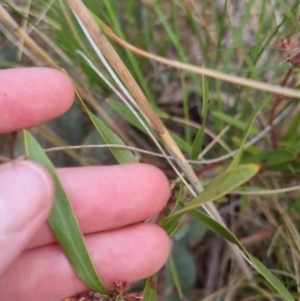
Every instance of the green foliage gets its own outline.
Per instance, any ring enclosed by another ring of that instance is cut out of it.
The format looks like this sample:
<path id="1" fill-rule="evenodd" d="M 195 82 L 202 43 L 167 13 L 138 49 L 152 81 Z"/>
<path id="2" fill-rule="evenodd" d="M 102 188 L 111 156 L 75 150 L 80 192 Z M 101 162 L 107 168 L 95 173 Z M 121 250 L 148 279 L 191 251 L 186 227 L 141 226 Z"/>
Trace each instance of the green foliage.
<path id="1" fill-rule="evenodd" d="M 205 286 L 205 281 L 197 278 L 193 259 L 191 230 L 185 232 L 185 226 L 190 225 L 189 217 L 203 229 L 207 229 L 236 245 L 246 254 L 256 270 L 263 276 L 256 284 L 265 290 L 266 296 L 256 296 L 257 300 L 265 298 L 281 298 L 277 295 L 269 297 L 275 289 L 285 300 L 293 300 L 297 293 L 297 284 L 289 286 L 290 294 L 282 284 L 262 263 L 268 262 L 268 268 L 296 277 L 299 263 L 298 221 L 300 209 L 299 192 L 270 196 L 266 199 L 262 196 L 238 196 L 229 194 L 243 184 L 239 191 L 266 191 L 295 185 L 295 179 L 299 178 L 300 160 L 299 107 L 296 100 L 284 98 L 276 108 L 275 104 L 277 96 L 206 77 L 201 78 L 192 73 L 162 66 L 154 61 L 136 55 L 114 42 L 113 45 L 157 112 L 163 119 L 175 141 L 188 159 L 196 159 L 203 149 L 203 160 L 216 159 L 234 150 L 231 156 L 214 164 L 193 165 L 205 188 L 203 193 L 193 198 L 186 187 L 181 186 L 175 202 L 168 206 L 159 224 L 172 239 L 174 247 L 166 268 L 166 283 L 161 284 L 161 291 L 156 291 L 156 277 L 152 276 L 147 279 L 144 291 L 144 300 L 154 301 L 170 287 L 174 290 L 167 300 L 177 300 L 183 297 L 200 300 L 203 296 L 195 298 L 195 291 L 203 291 L 203 287 L 195 287 L 195 283 Z M 141 1 L 102 1 L 88 0 L 84 2 L 93 13 L 99 25 L 101 21 L 114 30 L 117 35 L 132 44 L 153 53 L 255 80 L 284 86 L 284 79 L 290 70 L 292 75 L 285 85 L 296 88 L 299 73 L 287 60 L 288 53 L 297 54 L 298 40 L 294 39 L 295 49 L 280 50 L 278 46 L 282 38 L 296 37 L 299 31 L 298 10 L 299 0 L 283 1 L 237 1 L 236 6 L 230 1 L 165 1 L 161 0 Z M 69 144 L 86 144 L 94 140 L 90 136 L 100 134 L 103 143 L 125 145 L 121 137 L 127 136 L 136 147 L 147 148 L 152 143 L 141 125 L 130 109 L 120 103 L 112 92 L 76 52 L 80 50 L 90 58 L 98 69 L 108 76 L 64 0 L 54 1 L 46 12 L 39 24 L 38 16 L 43 16 L 43 9 L 48 7 L 49 1 L 35 0 L 31 4 L 28 16 L 9 0 L 6 4 L 17 19 L 24 19 L 36 31 L 33 37 L 41 33 L 38 41 L 85 91 L 75 106 L 77 111 L 59 120 L 56 125 L 46 124 L 34 130 L 43 145 L 65 146 Z M 30 134 L 26 132 L 27 153 L 29 157 L 47 166 L 52 174 L 57 187 L 57 200 L 49 221 L 79 276 L 94 290 L 105 290 L 90 261 L 74 215 L 56 175 L 52 165 Z M 236 209 L 231 211 L 230 219 L 234 234 L 197 209 L 210 202 L 216 202 L 220 207 L 238 203 Z M 12 66 L 16 67 L 32 65 L 30 56 L 20 61 L 14 58 L 18 51 L 1 36 L 1 67 Z M 237 237 L 252 236 L 264 229 L 279 224 L 280 228 L 270 245 L 271 236 L 267 236 L 263 243 L 255 242 L 245 249 Z M 66 165 L 78 164 L 84 165 L 99 161 L 90 151 L 88 160 L 85 151 L 65 150 L 68 160 L 59 161 Z M 255 298 L 256 289 L 243 290 L 244 281 L 236 282 L 226 270 L 215 282 L 223 284 L 224 278 L 242 288 L 236 300 Z M 120 164 L 137 162 L 137 158 L 129 150 L 111 147 L 111 152 Z M 287 110 L 287 115 L 257 140 L 253 146 L 248 147 L 248 142 L 262 134 L 272 122 L 271 113 L 274 109 L 274 118 Z M 176 190 L 180 184 L 164 161 L 146 161 L 160 166 L 172 180 L 176 179 Z M 199 235 L 197 244 L 206 244 L 203 235 Z M 62 215 L 59 203 L 68 212 L 68 216 Z M 15 156 L 21 154 L 18 146 L 13 151 Z M 287 284 L 289 279 L 282 276 L 280 280 Z M 279 210 L 278 200 L 283 204 L 284 210 Z M 124 136 L 116 135 L 115 126 Z M 292 259 L 281 254 L 295 254 Z M 217 298 L 221 299 L 225 296 L 221 293 Z M 273 254 L 267 257 L 268 249 Z M 20 145 L 21 137 L 16 144 Z M 261 170 L 257 176 L 259 166 Z"/>
<path id="2" fill-rule="evenodd" d="M 92 121 L 96 128 L 103 138 L 107 144 L 125 145 L 123 141 L 100 120 L 99 118 L 89 111 L 87 111 Z M 131 163 L 136 163 L 137 161 L 131 151 L 123 149 L 115 148 L 111 148 L 111 151 L 117 160 L 120 164 Z"/>
<path id="3" fill-rule="evenodd" d="M 202 82 L 202 122 L 201 126 L 198 131 L 194 140 L 192 148 L 192 159 L 197 159 L 198 156 L 201 150 L 203 144 L 204 134 L 205 125 L 207 117 L 208 108 L 209 104 L 209 91 L 208 84 L 205 77 L 203 75 Z"/>
<path id="4" fill-rule="evenodd" d="M 104 293 L 107 292 L 99 277 L 88 253 L 88 251 L 76 217 L 66 194 L 51 162 L 46 155 L 41 147 L 32 135 L 28 131 L 24 131 L 24 137 L 26 152 L 28 158 L 41 164 L 48 170 L 52 177 L 55 185 L 55 199 L 48 221 L 54 235 L 70 261 L 74 269 L 78 276 L 90 289 Z"/>
<path id="5" fill-rule="evenodd" d="M 246 163 L 245 164 L 249 163 L 260 164 L 266 166 L 272 166 L 283 163 L 290 162 L 296 158 L 296 154 L 288 150 L 280 149 L 276 149 L 278 150 L 270 151 L 264 151 L 259 154 L 248 156 L 250 155 L 246 156 L 242 159 L 242 163 Z"/>
<path id="6" fill-rule="evenodd" d="M 260 272 L 264 277 L 285 299 L 290 301 L 294 300 L 293 296 L 290 293 L 276 277 L 256 258 L 246 251 L 246 250 L 234 235 L 224 227 L 208 216 L 196 210 L 193 210 L 192 214 L 198 219 L 207 227 L 214 232 L 224 238 L 236 245 L 244 251 L 247 255 L 251 261 L 256 270 Z"/>
<path id="7" fill-rule="evenodd" d="M 243 139 L 238 151 L 230 165 L 229 170 L 234 167 L 238 166 L 239 163 L 241 158 L 246 140 L 247 139 L 250 132 L 253 124 L 257 116 L 264 107 L 269 101 L 269 99 L 267 99 L 261 103 L 257 108 L 254 113 L 245 130 Z"/>
<path id="8" fill-rule="evenodd" d="M 111 130 L 96 116 L 89 110 L 87 108 L 83 101 L 82 101 L 80 97 L 79 96 L 79 100 L 81 104 L 86 110 L 89 116 L 95 127 L 106 143 L 108 144 L 125 145 L 125 143 Z M 112 146 L 111 151 L 112 153 L 116 159 L 120 164 L 132 163 L 136 163 L 137 161 L 131 151 L 125 149 L 117 148 L 113 148 Z"/>

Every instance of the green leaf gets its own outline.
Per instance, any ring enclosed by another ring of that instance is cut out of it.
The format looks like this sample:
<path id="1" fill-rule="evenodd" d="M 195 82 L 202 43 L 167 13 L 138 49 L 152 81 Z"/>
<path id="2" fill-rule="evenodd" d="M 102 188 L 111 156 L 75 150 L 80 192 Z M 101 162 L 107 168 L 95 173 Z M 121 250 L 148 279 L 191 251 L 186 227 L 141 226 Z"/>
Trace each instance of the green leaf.
<path id="1" fill-rule="evenodd" d="M 88 114 L 90 118 L 97 130 L 100 134 L 105 142 L 108 144 L 114 144 L 125 145 L 125 143 L 111 130 L 96 116 L 91 112 L 90 112 L 78 93 L 76 92 L 80 105 L 82 105 Z M 118 162 L 122 164 L 131 163 L 136 163 L 137 161 L 134 155 L 133 155 L 131 151 L 125 149 L 111 148 L 110 149 L 111 151 L 114 156 Z"/>
<path id="2" fill-rule="evenodd" d="M 100 134 L 104 140 L 107 144 L 116 144 L 125 145 L 125 143 L 111 130 L 96 116 L 91 112 L 88 109 L 87 112 L 93 123 Z M 136 163 L 137 161 L 135 157 L 132 153 L 131 151 L 125 149 L 111 148 L 110 150 L 118 162 L 122 164 L 129 163 Z"/>
<path id="3" fill-rule="evenodd" d="M 79 225 L 71 205 L 59 179 L 51 162 L 46 155 L 41 147 L 32 135 L 28 131 L 24 131 L 24 138 L 26 151 L 28 158 L 41 164 L 48 170 L 52 177 L 55 185 L 55 201 L 48 219 L 49 224 L 55 236 L 71 263 L 79 278 L 92 290 L 100 292 L 107 292 L 98 275 L 89 255 L 83 236 L 80 230 Z"/>
<path id="4" fill-rule="evenodd" d="M 166 282 L 167 288 L 171 289 L 175 286 L 179 296 L 182 301 L 184 296 L 188 296 L 191 290 L 194 286 L 197 277 L 196 266 L 195 261 L 191 253 L 188 249 L 184 241 L 178 241 L 173 243 L 172 252 L 166 266 Z"/>
<path id="5" fill-rule="evenodd" d="M 203 213 L 198 210 L 193 209 L 192 211 L 191 209 L 191 214 L 198 220 L 206 227 L 216 234 L 236 245 L 240 247 L 238 248 L 244 249 L 243 245 L 242 245 L 232 232 L 210 217 L 206 214 Z"/>
<path id="6" fill-rule="evenodd" d="M 239 166 L 238 165 L 240 161 L 244 150 L 244 146 L 246 142 L 247 138 L 251 131 L 253 123 L 260 112 L 263 108 L 269 102 L 270 98 L 268 98 L 260 104 L 256 109 L 245 130 L 243 137 L 242 142 L 239 147 L 239 149 L 237 153 L 231 163 L 229 168 L 227 169 L 229 170 L 237 166 Z"/>
<path id="7" fill-rule="evenodd" d="M 241 165 L 236 168 L 226 172 L 215 178 L 211 181 L 202 193 L 195 198 L 189 202 L 180 210 L 173 214 L 173 216 L 182 213 L 218 199 L 233 190 L 237 187 L 246 182 L 254 176 L 258 172 L 259 168 L 257 165 L 248 164 L 250 165 Z"/>
<path id="8" fill-rule="evenodd" d="M 172 254 L 170 254 L 168 262 L 173 281 L 178 292 L 179 297 L 182 299 L 183 297 L 183 295 L 180 284 L 179 277 L 177 269 L 175 265 L 174 259 Z M 187 267 L 185 265 L 185 272 Z"/>
<path id="9" fill-rule="evenodd" d="M 156 284 L 156 279 L 155 275 L 153 275 L 147 278 L 143 294 L 143 301 L 157 301 Z"/>
<path id="10" fill-rule="evenodd" d="M 204 132 L 207 116 L 208 109 L 209 103 L 209 90 L 207 82 L 205 77 L 203 74 L 202 79 L 202 97 L 203 101 L 202 108 L 202 123 L 197 133 L 192 146 L 192 159 L 197 159 L 199 154 L 201 151 L 203 143 L 204 136 Z"/>
<path id="11" fill-rule="evenodd" d="M 281 141 L 280 143 L 279 141 L 279 146 L 283 147 L 293 152 L 300 153 L 300 144 L 298 142 L 290 141 Z M 300 118 L 299 119 L 300 121 Z"/>
<path id="12" fill-rule="evenodd" d="M 279 0 L 277 1 L 280 7 L 280 8 L 284 13 L 289 20 L 299 32 L 300 28 L 300 26 L 298 20 L 298 19 L 293 13 L 291 10 L 291 9 L 290 5 L 287 5 L 286 2 L 287 1 Z"/>
<path id="13" fill-rule="evenodd" d="M 176 215 L 176 213 L 168 217 L 166 217 L 160 221 L 159 225 L 163 228 L 169 237 L 173 237 L 171 236 L 176 232 L 180 225 L 179 218 L 184 214 Z"/>
<path id="14" fill-rule="evenodd" d="M 236 245 L 245 252 L 252 263 L 255 269 L 270 283 L 274 288 L 278 292 L 286 299 L 284 300 L 292 301 L 294 300 L 293 296 L 289 292 L 279 280 L 256 258 L 247 251 L 231 231 L 227 229 L 216 221 L 211 218 L 207 215 L 197 210 L 192 210 L 191 212 L 195 217 L 197 219 L 209 229 L 213 232 L 222 237 L 226 239 L 232 243 Z"/>
<path id="15" fill-rule="evenodd" d="M 212 111 L 211 114 L 215 117 L 227 123 L 228 124 L 241 130 L 246 130 L 247 128 L 247 124 L 244 122 L 240 120 L 234 118 L 222 112 L 218 111 Z M 253 134 L 259 134 L 259 130 L 258 132 L 257 130 L 252 128 L 250 131 Z"/>
<path id="16" fill-rule="evenodd" d="M 186 76 L 184 72 L 183 72 L 180 77 L 181 79 L 181 88 L 182 98 L 183 112 L 183 116 L 184 120 L 190 120 L 190 113 L 189 94 L 189 89 L 187 89 L 186 82 Z M 186 123 L 185 125 L 184 123 L 185 133 L 184 137 L 186 142 L 190 145 L 192 144 L 192 140 L 191 138 L 192 136 L 191 129 L 190 125 Z"/>
<path id="17" fill-rule="evenodd" d="M 261 262 L 256 258 L 249 253 L 247 251 L 247 254 L 249 258 L 252 262 L 255 268 L 281 295 L 288 301 L 293 301 L 295 300 L 293 296 L 291 294 L 284 286 L 279 280 L 276 276 L 275 276 L 264 266 L 262 262 Z"/>

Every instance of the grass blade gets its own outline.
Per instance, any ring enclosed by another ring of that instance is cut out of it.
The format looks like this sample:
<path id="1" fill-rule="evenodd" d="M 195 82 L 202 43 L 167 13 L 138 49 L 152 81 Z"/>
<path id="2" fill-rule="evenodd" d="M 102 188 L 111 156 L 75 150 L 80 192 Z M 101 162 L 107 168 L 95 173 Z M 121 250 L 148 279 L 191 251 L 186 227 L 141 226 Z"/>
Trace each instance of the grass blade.
<path id="1" fill-rule="evenodd" d="M 94 125 L 104 140 L 107 144 L 120 144 L 125 145 L 125 143 L 111 130 L 101 121 L 98 117 L 88 110 L 87 111 L 87 112 Z M 137 161 L 135 157 L 132 153 L 131 151 L 124 149 L 112 148 L 110 149 L 116 160 L 121 164 L 132 163 L 136 163 Z"/>
<path id="2" fill-rule="evenodd" d="M 83 236 L 80 230 L 79 225 L 71 205 L 59 179 L 51 162 L 48 158 L 39 144 L 29 132 L 24 130 L 25 147 L 28 158 L 41 164 L 48 170 L 52 177 L 55 184 L 55 201 L 48 219 L 51 228 L 55 236 L 71 263 L 79 278 L 92 290 L 100 292 L 107 292 L 107 291 L 98 275 L 89 255 Z"/>
<path id="3" fill-rule="evenodd" d="M 228 240 L 239 247 L 245 252 L 255 268 L 284 298 L 289 301 L 293 301 L 294 299 L 293 297 L 280 281 L 256 258 L 249 253 L 238 240 L 233 233 L 211 218 L 207 215 L 197 210 L 192 210 L 191 212 L 195 217 L 197 219 L 209 229 L 213 232 L 222 237 Z"/>
<path id="4" fill-rule="evenodd" d="M 236 128 L 244 131 L 247 130 L 247 125 L 245 122 L 238 119 L 236 119 L 220 111 L 212 111 L 212 116 L 215 117 L 229 125 L 230 125 Z M 259 134 L 259 131 L 251 128 L 250 131 L 251 133 L 256 135 Z"/>
<path id="5" fill-rule="evenodd" d="M 202 96 L 203 100 L 202 109 L 202 119 L 201 126 L 197 133 L 193 143 L 192 150 L 192 159 L 197 159 L 198 156 L 202 148 L 204 136 L 204 132 L 207 115 L 209 102 L 209 90 L 208 86 L 207 81 L 204 75 L 202 77 Z"/>
<path id="6" fill-rule="evenodd" d="M 243 154 L 244 146 L 246 142 L 248 136 L 252 128 L 252 126 L 256 118 L 262 109 L 266 106 L 270 99 L 269 97 L 259 105 L 255 111 L 245 130 L 244 136 L 241 143 L 238 151 L 230 165 L 229 170 L 235 167 L 239 164 L 242 154 Z"/>
<path id="7" fill-rule="evenodd" d="M 263 263 L 249 253 L 247 251 L 247 255 L 254 265 L 257 271 L 259 271 L 268 282 L 288 301 L 292 301 L 296 300 L 294 298 L 290 293 L 278 279 L 278 278 L 271 273 L 263 264 Z"/>
<path id="8" fill-rule="evenodd" d="M 183 295 L 180 283 L 177 269 L 172 254 L 171 254 L 169 258 L 169 262 L 170 270 L 174 283 L 179 295 L 180 299 L 183 299 Z"/>
<path id="9" fill-rule="evenodd" d="M 77 92 L 78 99 L 81 106 L 85 109 L 87 113 L 94 125 L 97 130 L 107 144 L 114 144 L 125 145 L 125 143 L 110 129 L 95 115 L 90 111 L 89 111 L 87 107 Z M 133 163 L 137 163 L 137 161 L 135 157 L 132 153 L 131 151 L 125 149 L 111 148 L 110 149 L 112 153 L 116 159 L 120 164 Z"/>
<path id="10" fill-rule="evenodd" d="M 207 215 L 199 211 L 194 209 L 195 210 L 191 210 L 191 214 L 198 220 L 206 227 L 216 234 L 225 239 L 236 245 L 241 249 L 244 249 L 243 245 L 242 245 L 233 233 L 228 229 L 223 226 Z"/>

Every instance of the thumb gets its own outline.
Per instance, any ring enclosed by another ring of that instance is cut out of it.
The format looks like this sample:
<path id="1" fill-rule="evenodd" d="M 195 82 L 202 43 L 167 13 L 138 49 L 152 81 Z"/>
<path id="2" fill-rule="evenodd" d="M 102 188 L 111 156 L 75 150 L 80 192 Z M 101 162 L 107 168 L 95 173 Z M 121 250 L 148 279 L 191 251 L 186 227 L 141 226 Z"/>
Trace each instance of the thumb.
<path id="1" fill-rule="evenodd" d="M 0 276 L 7 268 L 18 256 L 26 246 L 33 236 L 45 221 L 51 209 L 54 196 L 54 186 L 51 177 L 43 167 L 35 163 L 27 161 L 11 163 L 0 165 L 0 248 L 1 252 L 0 261 Z"/>

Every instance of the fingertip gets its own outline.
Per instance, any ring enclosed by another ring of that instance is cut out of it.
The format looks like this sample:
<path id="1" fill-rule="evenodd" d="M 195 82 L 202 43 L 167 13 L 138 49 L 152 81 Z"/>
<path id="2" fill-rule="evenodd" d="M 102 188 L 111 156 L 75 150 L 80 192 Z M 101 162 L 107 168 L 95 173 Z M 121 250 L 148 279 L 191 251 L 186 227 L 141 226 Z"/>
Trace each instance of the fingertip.
<path id="1" fill-rule="evenodd" d="M 147 228 L 146 233 L 148 234 L 146 239 L 147 241 L 144 247 L 147 248 L 148 252 L 145 257 L 145 264 L 143 273 L 139 276 L 137 275 L 131 280 L 132 282 L 137 281 L 140 279 L 148 277 L 158 272 L 165 264 L 169 256 L 171 248 L 170 240 L 166 232 L 159 226 L 155 224 L 148 223 L 143 225 Z"/>
<path id="2" fill-rule="evenodd" d="M 73 102 L 75 93 L 73 85 L 70 79 L 62 72 L 51 68 L 34 67 L 30 68 L 24 68 L 6 69 L 0 71 L 0 109 L 2 113 L 0 121 L 0 133 L 5 133 L 34 126 L 48 121 L 55 118 L 64 113 L 70 108 Z"/>
<path id="3" fill-rule="evenodd" d="M 146 164 L 139 164 L 142 169 L 144 169 L 144 174 L 145 178 L 147 178 L 152 181 L 152 184 L 155 189 L 157 194 L 161 200 L 163 206 L 165 206 L 168 200 L 170 192 L 170 187 L 169 182 L 166 176 L 161 169 L 158 168 L 152 165 Z"/>
<path id="4" fill-rule="evenodd" d="M 135 179 L 138 184 L 138 188 L 144 199 L 143 203 L 146 209 L 149 213 L 148 218 L 159 213 L 166 205 L 168 201 L 170 194 L 170 187 L 169 182 L 166 176 L 163 171 L 156 167 L 152 165 L 148 164 L 135 164 L 131 166 L 134 168 Z"/>
<path id="5" fill-rule="evenodd" d="M 53 84 L 57 89 L 56 93 L 60 100 L 64 99 L 63 100 L 61 104 L 61 110 L 60 114 L 64 113 L 72 106 L 75 96 L 75 91 L 74 86 L 70 78 L 67 74 L 62 71 L 54 69 L 48 68 L 36 68 L 39 70 L 35 71 L 39 74 L 40 73 L 40 69 L 42 69 L 42 71 L 48 79 L 49 81 L 49 86 Z"/>
<path id="6" fill-rule="evenodd" d="M 98 242 L 91 236 L 90 244 L 91 254 L 99 270 L 99 272 L 106 286 L 111 287 L 116 280 L 134 282 L 154 274 L 162 268 L 167 260 L 170 252 L 170 243 L 169 238 L 164 230 L 156 224 L 140 224 L 124 228 L 117 231 L 110 231 L 102 235 L 102 245 L 97 247 Z M 111 240 L 114 245 L 119 245 L 120 249 L 115 249 L 112 245 Z M 98 249 L 98 253 L 93 251 Z"/>

